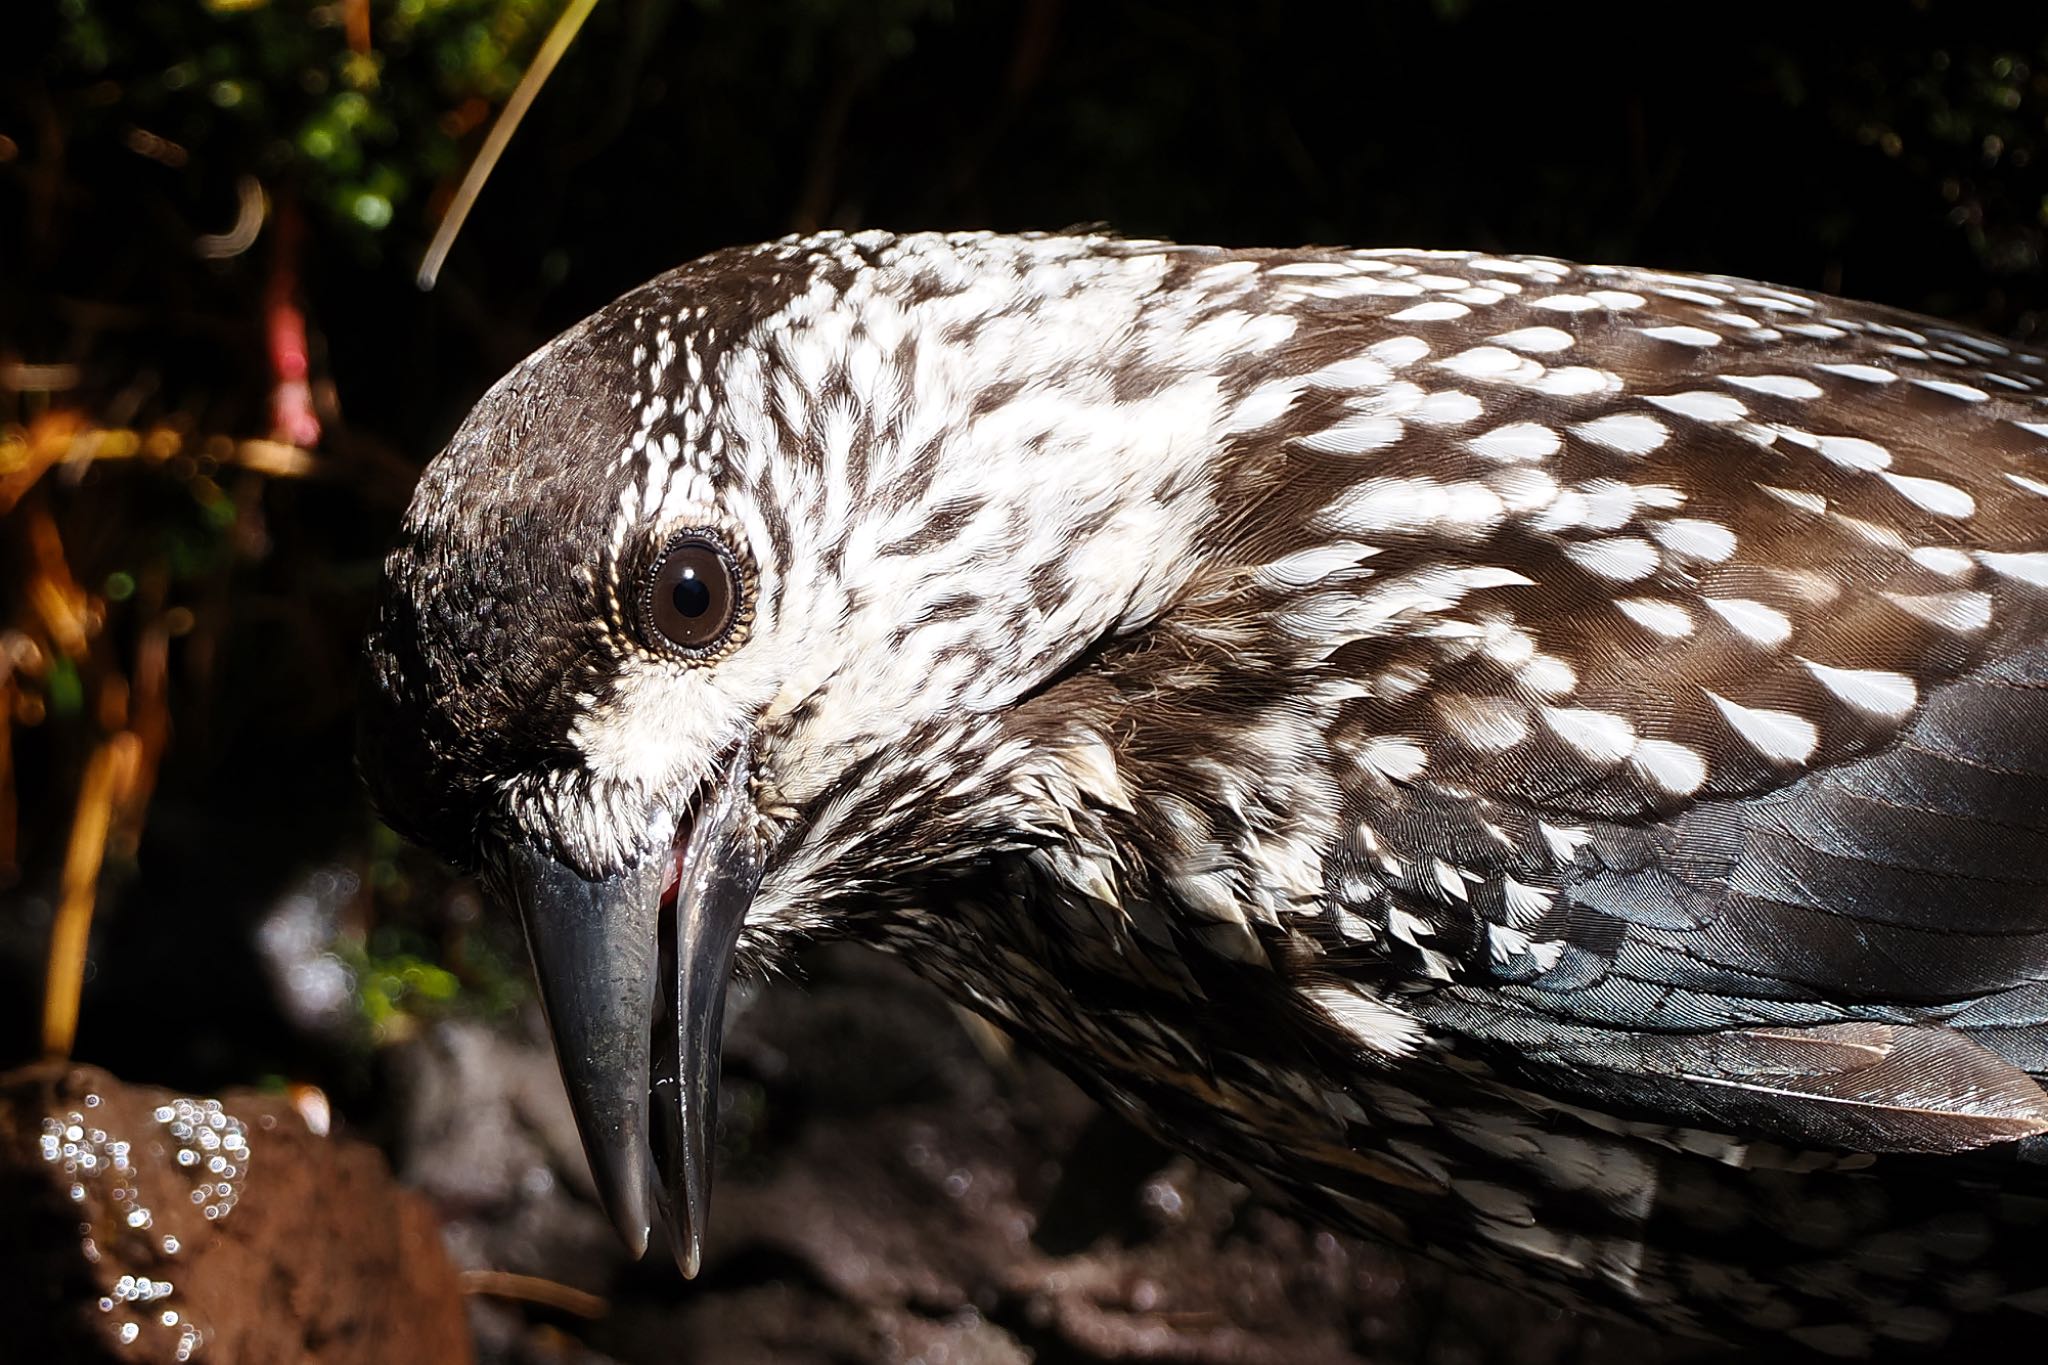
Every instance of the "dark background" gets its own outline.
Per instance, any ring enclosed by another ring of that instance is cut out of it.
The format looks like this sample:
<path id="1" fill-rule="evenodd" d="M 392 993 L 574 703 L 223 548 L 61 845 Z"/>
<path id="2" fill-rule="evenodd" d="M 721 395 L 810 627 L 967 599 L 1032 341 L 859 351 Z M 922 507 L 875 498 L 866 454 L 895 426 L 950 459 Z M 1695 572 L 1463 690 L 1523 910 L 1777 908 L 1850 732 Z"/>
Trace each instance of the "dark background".
<path id="1" fill-rule="evenodd" d="M 1261 1359 L 1471 1358 L 1596 1352 L 1601 1337 L 1544 1315 L 1475 1327 L 1455 1284 L 1286 1228 L 1103 1122 L 1038 1064 L 953 1027 L 944 1010 L 872 963 L 826 957 L 808 998 L 773 991 L 737 1044 L 725 1156 L 749 1219 L 688 1324 L 661 1317 L 679 1291 L 654 1268 L 626 1272 L 576 1202 L 573 1171 L 552 1195 L 507 1192 L 563 1154 L 508 1156 L 500 1189 L 434 1173 L 477 1164 L 474 1129 L 425 1117 L 459 1053 L 476 1085 L 538 1058 L 518 940 L 449 875 L 378 828 L 351 775 L 353 661 L 385 543 L 416 471 L 488 382 L 549 335 L 643 279 L 710 248 L 821 227 L 1054 229 L 1084 222 L 1196 242 L 1480 247 L 1738 274 L 1881 300 L 2037 340 L 2048 334 L 2048 13 L 2033 5 L 1901 3 L 1593 7 L 1478 0 L 1337 4 L 882 0 L 601 0 L 488 182 L 434 292 L 413 283 L 422 250 L 483 133 L 560 8 L 556 0 L 31 0 L 0 21 L 0 711 L 0 1065 L 36 1055 L 47 938 L 90 755 L 113 734 L 136 734 L 138 762 L 114 796 L 75 1053 L 131 1078 L 189 1087 L 313 1083 L 442 1205 L 470 1264 L 515 1263 L 615 1295 L 610 1327 L 485 1309 L 481 1329 L 506 1357 L 585 1339 L 622 1359 L 663 1358 L 647 1341 L 692 1340 L 696 1358 L 908 1359 L 936 1331 L 958 1358 Z M 1072 1280 L 1049 1290 L 986 1245 L 992 1212 L 945 1224 L 911 1191 L 847 1212 L 845 1189 L 891 1187 L 857 1153 L 906 1151 L 903 1124 L 961 1125 L 1034 1222 L 1033 1265 L 1082 1256 Z M 311 351 L 312 458 L 287 474 L 247 442 L 280 436 L 274 335 L 303 326 Z M 848 1227 L 861 1216 L 879 1239 L 929 1243 L 881 1279 L 847 1272 L 817 1235 L 760 1250 L 762 1222 Z M 1171 1286 L 1256 1280 L 1276 1257 L 1269 1295 L 1223 1313 L 1245 1338 L 1192 1337 Z M 762 1345 L 758 1294 L 781 1322 L 850 1315 L 846 1335 Z M 1159 1214 L 1161 1170 L 1223 1211 L 1207 1224 Z M 242 249 L 200 248 L 260 192 L 261 227 Z M 793 1187 L 821 1136 L 842 1188 Z M 1154 1337 L 1087 1326 L 1103 1301 Z M 1285 1348 L 1281 1321 L 1323 1334 Z M 463 1047 L 518 1055 L 486 1067 Z"/>

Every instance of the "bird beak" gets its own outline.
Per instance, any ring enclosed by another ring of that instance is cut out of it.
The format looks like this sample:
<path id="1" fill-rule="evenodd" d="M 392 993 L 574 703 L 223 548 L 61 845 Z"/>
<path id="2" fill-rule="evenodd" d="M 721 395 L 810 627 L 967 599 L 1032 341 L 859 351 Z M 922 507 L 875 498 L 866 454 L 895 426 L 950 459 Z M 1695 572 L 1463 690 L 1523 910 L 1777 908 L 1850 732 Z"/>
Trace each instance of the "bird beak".
<path id="1" fill-rule="evenodd" d="M 668 846 L 647 851 L 639 862 L 616 875 L 591 880 L 541 849 L 515 844 L 501 862 L 501 876 L 524 924 L 561 1070 L 603 1206 L 635 1257 L 644 1253 L 649 1238 L 649 1188 L 661 1206 L 677 1264 L 687 1278 L 697 1274 L 708 1203 L 725 1000 L 740 931 L 762 875 L 764 856 L 749 808 L 744 754 L 737 753 Z"/>

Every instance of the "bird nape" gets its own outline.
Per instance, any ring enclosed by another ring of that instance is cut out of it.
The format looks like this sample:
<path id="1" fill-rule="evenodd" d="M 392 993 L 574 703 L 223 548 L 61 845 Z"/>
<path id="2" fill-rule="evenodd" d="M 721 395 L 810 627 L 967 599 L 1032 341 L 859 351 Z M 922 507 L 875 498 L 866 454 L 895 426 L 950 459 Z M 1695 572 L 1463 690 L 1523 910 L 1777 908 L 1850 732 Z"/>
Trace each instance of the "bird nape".
<path id="1" fill-rule="evenodd" d="M 725 982 L 814 936 L 851 936 L 897 952 L 948 992 L 1046 1050 L 1120 1112 L 1312 1218 L 1439 1255 L 1555 1300 L 1705 1337 L 1767 1339 L 1844 1356 L 1956 1344 L 1973 1322 L 2048 1323 L 2048 357 L 1965 328 L 1747 281 L 1454 252 L 1209 249 L 1109 236 L 813 235 L 704 257 L 637 289 L 537 352 L 488 393 L 420 481 L 373 632 L 361 762 L 389 820 L 480 874 L 524 919 L 565 1077 L 608 1212 L 637 1251 L 660 1215 L 686 1274 L 699 1264 Z"/>

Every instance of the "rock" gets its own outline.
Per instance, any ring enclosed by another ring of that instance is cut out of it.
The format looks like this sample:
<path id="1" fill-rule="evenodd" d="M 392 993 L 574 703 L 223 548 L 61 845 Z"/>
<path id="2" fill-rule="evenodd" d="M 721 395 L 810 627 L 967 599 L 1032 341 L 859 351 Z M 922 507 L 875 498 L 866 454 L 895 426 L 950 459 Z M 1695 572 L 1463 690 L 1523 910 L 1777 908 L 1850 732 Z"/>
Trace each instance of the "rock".
<path id="1" fill-rule="evenodd" d="M 124 1082 L 91 1067 L 46 1064 L 0 1076 L 0 1320 L 9 1334 L 0 1354 L 26 1360 L 348 1365 L 395 1361 L 464 1365 L 473 1359 L 461 1286 L 441 1244 L 437 1221 L 423 1199 L 395 1184 L 380 1153 L 359 1141 L 314 1133 L 287 1097 L 239 1091 L 208 1101 Z"/>
<path id="2" fill-rule="evenodd" d="M 449 1253 L 465 1269 L 545 1275 L 586 1291 L 601 1292 L 628 1261 L 623 1248 L 600 1209 L 555 1060 L 538 1019 L 516 1021 L 499 1033 L 472 1019 L 437 1022 L 388 1054 L 391 1090 L 397 1101 L 392 1156 L 403 1182 L 431 1200 L 442 1217 Z"/>

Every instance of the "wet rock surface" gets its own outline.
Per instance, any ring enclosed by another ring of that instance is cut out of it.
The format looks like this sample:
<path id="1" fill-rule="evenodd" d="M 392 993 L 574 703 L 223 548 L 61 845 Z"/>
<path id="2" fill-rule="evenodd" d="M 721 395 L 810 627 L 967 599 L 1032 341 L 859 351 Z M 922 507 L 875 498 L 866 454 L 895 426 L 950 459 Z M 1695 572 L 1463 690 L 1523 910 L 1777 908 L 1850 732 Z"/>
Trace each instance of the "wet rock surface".
<path id="1" fill-rule="evenodd" d="M 394 1181 L 383 1155 L 362 1141 L 316 1134 L 287 1097 L 243 1091 L 205 1100 L 123 1082 L 93 1067 L 39 1065 L 0 1079 L 0 1360 L 242 1363 L 326 1365 L 408 1360 L 463 1365 L 472 1358 L 460 1287 L 429 1205 Z"/>
<path id="2" fill-rule="evenodd" d="M 687 1283 L 658 1255 L 628 1263 L 594 1205 L 570 1118 L 537 1018 L 496 1034 L 474 1024 L 442 1024 L 402 1050 L 395 1079 L 399 1112 L 409 1115 L 394 1147 L 402 1176 L 438 1202 L 456 1259 L 476 1271 L 510 1272 L 601 1296 L 605 1311 L 588 1319 L 520 1296 L 484 1295 L 471 1301 L 480 1357 L 492 1362 L 876 1363 L 1013 1365 L 1017 1362 L 1504 1362 L 1650 1365 L 1712 1358 L 1614 1325 L 1577 1321 L 1492 1287 L 1291 1221 L 1103 1113 L 1060 1073 L 960 1015 L 897 966 L 864 951 L 834 950 L 812 960 L 808 985 L 763 991 L 729 1027 L 718 1180 L 702 1276 Z"/>

